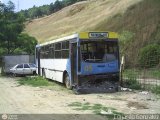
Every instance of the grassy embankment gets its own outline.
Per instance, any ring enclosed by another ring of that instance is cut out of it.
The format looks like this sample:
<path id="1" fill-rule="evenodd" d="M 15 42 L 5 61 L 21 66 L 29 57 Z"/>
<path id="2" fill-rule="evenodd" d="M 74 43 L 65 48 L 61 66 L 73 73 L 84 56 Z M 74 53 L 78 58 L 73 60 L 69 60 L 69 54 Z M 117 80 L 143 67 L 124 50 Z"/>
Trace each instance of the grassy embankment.
<path id="1" fill-rule="evenodd" d="M 110 18 L 117 14 L 123 14 L 127 9 L 129 7 L 134 4 L 135 4 L 142 0 L 94 0 L 93 0 L 89 0 L 87 1 L 83 1 L 67 7 L 51 15 L 41 18 L 30 21 L 32 22 L 26 23 L 26 27 L 25 32 L 26 32 L 33 36 L 37 38 L 39 42 L 45 42 L 54 38 L 65 36 L 74 33 L 82 31 L 87 31 L 98 30 L 100 29 L 95 29 L 95 27 L 104 21 L 107 22 L 109 18 Z M 111 31 L 113 29 L 107 29 L 108 30 L 106 31 Z M 106 30 L 106 29 L 102 29 L 102 30 Z M 104 25 L 103 28 L 105 27 Z"/>
<path id="2" fill-rule="evenodd" d="M 125 32 L 123 31 L 128 31 L 126 37 L 130 35 L 131 34 L 132 36 L 130 40 L 126 42 L 126 44 L 122 46 L 121 50 L 124 49 L 125 51 L 125 55 L 127 59 L 126 63 L 127 62 L 131 66 L 135 68 L 138 62 L 138 58 L 140 49 L 147 45 L 155 43 L 156 44 L 160 44 L 160 19 L 160 1 L 158 0 L 144 0 L 139 3 L 136 4 L 129 7 L 126 12 L 123 13 L 119 13 L 110 18 L 103 21 L 96 26 L 94 30 L 109 30 L 118 32 L 120 35 L 120 36 Z"/>

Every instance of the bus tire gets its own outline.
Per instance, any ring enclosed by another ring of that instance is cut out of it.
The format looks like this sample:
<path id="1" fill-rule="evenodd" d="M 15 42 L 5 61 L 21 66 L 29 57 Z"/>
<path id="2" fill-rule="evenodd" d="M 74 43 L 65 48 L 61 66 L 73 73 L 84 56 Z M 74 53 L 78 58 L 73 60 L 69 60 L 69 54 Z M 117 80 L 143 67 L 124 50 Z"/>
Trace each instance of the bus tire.
<path id="1" fill-rule="evenodd" d="M 72 87 L 69 76 L 68 74 L 65 74 L 64 79 L 64 81 L 66 88 L 71 90 L 72 88 Z"/>

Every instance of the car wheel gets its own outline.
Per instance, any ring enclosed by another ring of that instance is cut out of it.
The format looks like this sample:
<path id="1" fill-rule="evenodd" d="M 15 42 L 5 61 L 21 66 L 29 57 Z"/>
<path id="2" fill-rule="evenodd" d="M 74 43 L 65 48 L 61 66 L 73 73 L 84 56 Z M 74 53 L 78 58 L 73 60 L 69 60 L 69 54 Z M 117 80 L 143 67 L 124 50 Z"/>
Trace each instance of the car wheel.
<path id="1" fill-rule="evenodd" d="M 66 74 L 64 78 L 64 80 L 66 88 L 71 90 L 72 88 L 71 82 L 68 74 Z"/>
<path id="2" fill-rule="evenodd" d="M 33 71 L 33 75 L 36 75 L 36 71 Z"/>
<path id="3" fill-rule="evenodd" d="M 16 77 L 18 75 L 16 73 L 12 73 L 12 77 Z"/>

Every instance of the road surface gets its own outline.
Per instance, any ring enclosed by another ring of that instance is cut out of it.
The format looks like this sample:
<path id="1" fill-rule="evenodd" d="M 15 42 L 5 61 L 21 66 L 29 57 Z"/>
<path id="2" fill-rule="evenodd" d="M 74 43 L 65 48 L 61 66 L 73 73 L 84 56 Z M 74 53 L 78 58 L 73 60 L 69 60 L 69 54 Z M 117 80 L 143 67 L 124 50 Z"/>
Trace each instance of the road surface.
<path id="1" fill-rule="evenodd" d="M 18 78 L 0 77 L 0 114 L 5 114 L 3 113 L 10 114 L 93 114 L 93 111 L 87 110 L 76 110 L 69 106 L 68 105 L 74 102 L 86 103 L 87 102 L 91 104 L 101 104 L 105 106 L 115 108 L 119 112 L 127 114 L 133 113 L 136 114 L 151 114 L 160 113 L 160 99 L 158 99 L 156 95 L 150 93 L 146 94 L 144 94 L 140 92 L 120 92 L 114 93 L 96 94 L 76 95 L 66 90 L 66 91 L 59 89 L 50 89 L 47 87 L 38 87 L 24 86 L 20 86 L 17 81 Z"/>

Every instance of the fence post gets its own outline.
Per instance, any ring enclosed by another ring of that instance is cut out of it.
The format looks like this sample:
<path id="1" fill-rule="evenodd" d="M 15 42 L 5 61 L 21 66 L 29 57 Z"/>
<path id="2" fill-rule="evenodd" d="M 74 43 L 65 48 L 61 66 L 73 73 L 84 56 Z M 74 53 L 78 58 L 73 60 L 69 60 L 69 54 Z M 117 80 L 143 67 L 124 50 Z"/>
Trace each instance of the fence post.
<path id="1" fill-rule="evenodd" d="M 124 64 L 124 57 L 123 55 L 121 60 L 120 67 L 120 86 L 123 86 L 123 76 Z"/>

